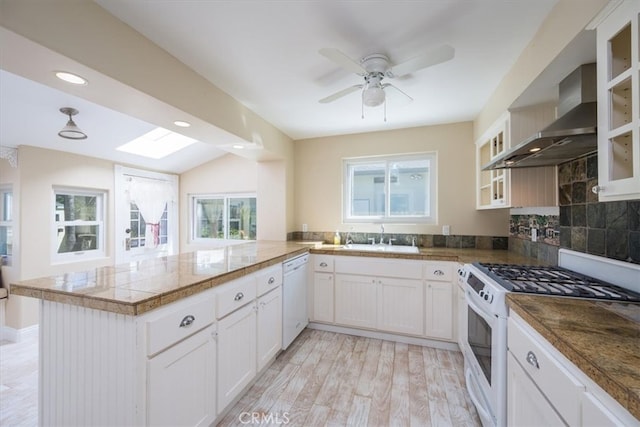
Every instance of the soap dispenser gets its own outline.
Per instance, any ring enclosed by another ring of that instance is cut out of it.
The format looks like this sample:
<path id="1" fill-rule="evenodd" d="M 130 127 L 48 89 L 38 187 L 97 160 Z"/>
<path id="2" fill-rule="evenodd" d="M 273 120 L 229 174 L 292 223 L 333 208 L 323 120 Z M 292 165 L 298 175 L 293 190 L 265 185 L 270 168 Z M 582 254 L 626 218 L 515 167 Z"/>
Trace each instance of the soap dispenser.
<path id="1" fill-rule="evenodd" d="M 341 241 L 340 233 L 337 229 L 336 232 L 334 236 L 334 245 L 340 245 Z"/>

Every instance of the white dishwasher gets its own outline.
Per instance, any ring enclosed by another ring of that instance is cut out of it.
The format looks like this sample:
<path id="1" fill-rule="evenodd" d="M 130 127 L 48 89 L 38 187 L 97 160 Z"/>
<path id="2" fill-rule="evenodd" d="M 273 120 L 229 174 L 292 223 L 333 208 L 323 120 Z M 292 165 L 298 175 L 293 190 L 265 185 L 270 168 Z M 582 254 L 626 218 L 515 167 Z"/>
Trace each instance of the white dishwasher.
<path id="1" fill-rule="evenodd" d="M 307 303 L 307 268 L 309 253 L 286 260 L 283 264 L 283 313 L 282 320 L 283 324 L 282 341 L 282 349 L 286 349 L 308 324 Z"/>

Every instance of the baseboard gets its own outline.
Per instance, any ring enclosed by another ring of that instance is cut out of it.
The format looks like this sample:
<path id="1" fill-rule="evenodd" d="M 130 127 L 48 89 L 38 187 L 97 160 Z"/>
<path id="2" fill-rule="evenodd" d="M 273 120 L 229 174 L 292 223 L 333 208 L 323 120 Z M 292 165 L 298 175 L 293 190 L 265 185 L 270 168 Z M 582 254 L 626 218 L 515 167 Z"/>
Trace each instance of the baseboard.
<path id="1" fill-rule="evenodd" d="M 40 325 L 36 324 L 25 328 L 19 329 L 12 328 L 5 325 L 0 328 L 0 340 L 4 340 L 12 342 L 20 342 L 25 339 L 30 338 L 38 334 L 39 326 Z"/>
<path id="2" fill-rule="evenodd" d="M 360 329 L 334 325 L 312 322 L 307 325 L 308 328 L 351 335 L 390 341 L 436 348 L 455 351 L 461 351 L 457 343 L 453 342 L 442 341 L 424 338 L 414 337 L 369 330 Z"/>

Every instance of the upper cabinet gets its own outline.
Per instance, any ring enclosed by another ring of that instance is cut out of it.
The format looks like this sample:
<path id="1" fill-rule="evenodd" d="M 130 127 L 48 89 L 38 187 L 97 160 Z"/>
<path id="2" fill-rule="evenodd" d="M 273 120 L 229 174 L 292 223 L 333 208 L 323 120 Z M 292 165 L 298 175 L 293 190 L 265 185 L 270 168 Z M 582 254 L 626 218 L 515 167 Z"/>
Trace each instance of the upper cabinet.
<path id="1" fill-rule="evenodd" d="M 557 206 L 557 175 L 555 166 L 520 169 L 508 169 L 482 170 L 483 166 L 488 164 L 492 160 L 550 123 L 555 119 L 555 107 L 551 104 L 544 104 L 535 106 L 510 110 L 502 115 L 482 136 L 476 143 L 476 209 L 488 209 L 518 207 L 545 206 Z"/>
<path id="2" fill-rule="evenodd" d="M 597 29 L 598 119 L 598 186 L 593 189 L 598 192 L 600 201 L 610 201 L 640 198 L 640 101 L 639 92 L 640 64 L 639 28 L 640 0 L 625 0 L 607 17 L 601 22 Z"/>

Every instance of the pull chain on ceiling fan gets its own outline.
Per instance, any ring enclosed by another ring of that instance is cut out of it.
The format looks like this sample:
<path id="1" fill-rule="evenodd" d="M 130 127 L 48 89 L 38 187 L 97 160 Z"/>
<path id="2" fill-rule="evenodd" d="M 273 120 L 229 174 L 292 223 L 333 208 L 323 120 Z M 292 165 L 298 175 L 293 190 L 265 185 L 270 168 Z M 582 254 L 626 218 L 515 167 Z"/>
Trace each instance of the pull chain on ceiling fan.
<path id="1" fill-rule="evenodd" d="M 320 49 L 319 53 L 349 71 L 363 77 L 364 83 L 351 86 L 319 100 L 320 103 L 330 103 L 360 89 L 362 101 L 362 118 L 364 118 L 364 107 L 375 107 L 384 104 L 384 118 L 386 122 L 386 88 L 393 88 L 412 101 L 414 99 L 391 83 L 382 83 L 384 78 L 390 78 L 401 77 L 414 72 L 449 60 L 454 57 L 455 51 L 452 46 L 444 45 L 400 64 L 392 65 L 387 56 L 380 54 L 367 55 L 358 62 L 352 59 L 338 49 L 330 48 Z"/>

